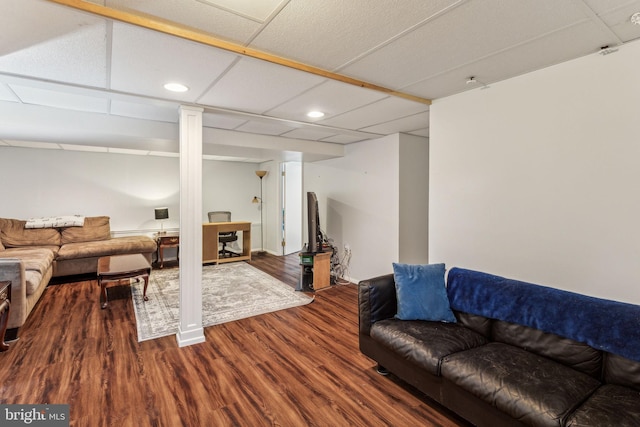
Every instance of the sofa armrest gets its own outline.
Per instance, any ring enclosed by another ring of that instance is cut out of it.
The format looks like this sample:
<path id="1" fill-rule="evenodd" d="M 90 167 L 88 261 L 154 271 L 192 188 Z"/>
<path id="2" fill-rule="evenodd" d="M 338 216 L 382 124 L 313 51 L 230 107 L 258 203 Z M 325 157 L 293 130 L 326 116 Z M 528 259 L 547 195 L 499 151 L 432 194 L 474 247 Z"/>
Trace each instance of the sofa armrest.
<path id="1" fill-rule="evenodd" d="M 380 320 L 394 317 L 397 311 L 397 304 L 395 284 L 393 273 L 361 281 L 358 286 L 359 318 L 359 328 L 360 334 L 368 335 L 372 324 Z"/>
<path id="2" fill-rule="evenodd" d="M 15 319 L 20 319 L 19 324 L 23 324 L 27 314 L 26 279 L 25 265 L 22 260 L 15 258 L 0 258 L 0 281 L 11 281 L 11 294 L 9 320 L 8 325 L 16 324 Z"/>

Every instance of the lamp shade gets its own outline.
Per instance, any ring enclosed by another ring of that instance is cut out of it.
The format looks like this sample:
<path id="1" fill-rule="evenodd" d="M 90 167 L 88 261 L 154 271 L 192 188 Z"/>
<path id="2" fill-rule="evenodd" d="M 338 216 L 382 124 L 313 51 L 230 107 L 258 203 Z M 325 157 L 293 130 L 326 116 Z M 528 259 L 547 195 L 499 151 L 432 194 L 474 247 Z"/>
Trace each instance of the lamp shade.
<path id="1" fill-rule="evenodd" d="M 261 180 L 267 173 L 267 171 L 262 170 L 258 170 L 254 172 L 256 173 L 256 174 Z"/>
<path id="2" fill-rule="evenodd" d="M 155 208 L 155 219 L 157 220 L 161 220 L 168 219 L 169 217 L 168 208 L 166 207 L 161 207 L 159 208 Z"/>

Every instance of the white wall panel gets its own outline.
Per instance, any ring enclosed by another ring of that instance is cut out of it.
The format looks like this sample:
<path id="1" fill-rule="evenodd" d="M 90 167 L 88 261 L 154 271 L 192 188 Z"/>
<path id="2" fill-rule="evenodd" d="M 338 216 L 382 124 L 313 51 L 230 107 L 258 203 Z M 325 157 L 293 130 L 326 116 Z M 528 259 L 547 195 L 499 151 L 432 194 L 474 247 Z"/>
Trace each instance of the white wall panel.
<path id="1" fill-rule="evenodd" d="M 640 304 L 640 262 L 640 200 L 638 189 L 640 178 L 640 148 L 637 122 L 640 117 L 640 84 L 637 78 L 640 54 L 640 42 L 622 46 L 619 52 L 605 56 L 595 54 L 473 91 L 435 101 L 431 108 L 430 165 L 430 261 L 469 268 L 600 297 Z"/>

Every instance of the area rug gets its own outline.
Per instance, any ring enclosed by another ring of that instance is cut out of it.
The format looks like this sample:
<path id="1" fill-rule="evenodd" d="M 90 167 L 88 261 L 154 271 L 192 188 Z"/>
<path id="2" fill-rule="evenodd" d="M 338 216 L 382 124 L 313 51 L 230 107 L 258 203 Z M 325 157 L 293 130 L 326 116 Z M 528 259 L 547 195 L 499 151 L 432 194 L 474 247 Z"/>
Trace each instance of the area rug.
<path id="1" fill-rule="evenodd" d="M 202 305 L 203 327 L 219 324 L 311 303 L 313 298 L 295 290 L 290 286 L 244 262 L 236 262 L 217 265 L 208 265 L 203 267 L 202 280 Z M 154 269 L 151 274 L 147 291 L 148 301 L 143 300 L 143 281 L 132 283 L 131 289 L 136 318 L 138 341 L 144 341 L 178 333 L 179 319 L 179 269 Z"/>

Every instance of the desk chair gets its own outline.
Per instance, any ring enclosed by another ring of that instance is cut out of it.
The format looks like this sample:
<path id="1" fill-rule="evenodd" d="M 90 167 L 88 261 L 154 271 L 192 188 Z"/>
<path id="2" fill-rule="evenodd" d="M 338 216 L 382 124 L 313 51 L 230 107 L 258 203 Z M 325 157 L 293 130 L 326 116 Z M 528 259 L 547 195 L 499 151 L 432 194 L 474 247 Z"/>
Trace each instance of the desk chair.
<path id="1" fill-rule="evenodd" d="M 220 233 L 219 234 L 219 242 L 222 243 L 222 249 L 218 252 L 221 258 L 227 257 L 238 256 L 238 254 L 233 252 L 226 249 L 226 244 L 233 242 L 238 240 L 237 231 Z M 208 216 L 209 222 L 231 222 L 231 211 L 214 211 L 212 212 L 208 212 Z"/>

